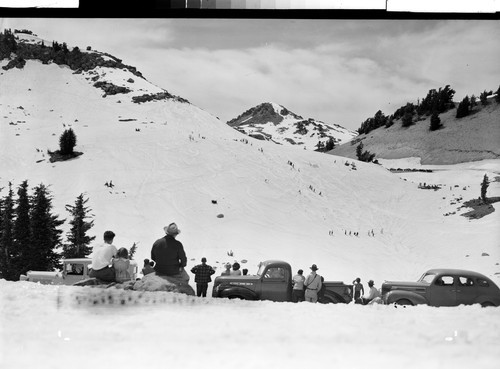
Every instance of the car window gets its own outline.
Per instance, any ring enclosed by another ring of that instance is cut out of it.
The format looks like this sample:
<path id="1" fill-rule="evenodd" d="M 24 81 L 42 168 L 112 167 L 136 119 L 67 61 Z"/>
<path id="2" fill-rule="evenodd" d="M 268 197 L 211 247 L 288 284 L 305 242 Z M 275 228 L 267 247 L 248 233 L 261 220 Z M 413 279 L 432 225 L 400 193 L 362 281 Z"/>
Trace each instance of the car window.
<path id="1" fill-rule="evenodd" d="M 84 265 L 82 264 L 72 264 L 68 263 L 66 267 L 67 274 L 79 275 L 83 275 L 84 267 Z"/>
<path id="2" fill-rule="evenodd" d="M 431 283 L 434 278 L 436 274 L 425 273 L 422 277 L 421 277 L 419 281 L 422 282 L 429 284 Z"/>
<path id="3" fill-rule="evenodd" d="M 477 280 L 477 284 L 481 287 L 489 287 L 489 285 L 488 281 L 485 280 L 481 278 L 478 278 Z"/>
<path id="4" fill-rule="evenodd" d="M 451 276 L 442 276 L 436 279 L 435 285 L 442 286 L 452 286 L 454 283 L 454 278 Z"/>
<path id="5" fill-rule="evenodd" d="M 471 278 L 470 277 L 460 276 L 459 279 L 459 284 L 462 286 L 468 287 L 470 286 L 474 286 L 474 280 Z"/>
<path id="6" fill-rule="evenodd" d="M 268 269 L 264 277 L 267 279 L 284 279 L 285 275 L 284 269 L 280 267 L 274 267 Z"/>
<path id="7" fill-rule="evenodd" d="M 265 264 L 261 262 L 258 266 L 259 268 L 256 275 L 261 276 L 264 271 L 266 267 L 266 265 Z"/>

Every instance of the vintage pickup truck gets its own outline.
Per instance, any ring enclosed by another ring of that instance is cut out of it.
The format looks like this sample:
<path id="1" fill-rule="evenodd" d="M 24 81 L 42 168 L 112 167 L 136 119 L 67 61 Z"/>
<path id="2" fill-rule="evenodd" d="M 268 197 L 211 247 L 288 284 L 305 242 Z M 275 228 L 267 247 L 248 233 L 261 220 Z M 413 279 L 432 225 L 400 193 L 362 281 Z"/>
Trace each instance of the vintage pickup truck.
<path id="1" fill-rule="evenodd" d="M 449 269 L 432 269 L 425 272 L 417 282 L 399 282 L 387 281 L 383 283 L 381 289 L 383 302 L 386 304 L 412 305 L 425 304 L 432 306 L 452 306 L 478 304 L 485 306 L 500 306 L 500 290 L 496 284 L 487 277 L 479 273 L 465 270 Z"/>
<path id="2" fill-rule="evenodd" d="M 92 260 L 88 258 L 70 258 L 66 259 L 62 259 L 63 267 L 62 272 L 52 271 L 54 272 L 44 271 L 28 271 L 26 275 L 20 275 L 20 281 L 27 281 L 38 282 L 42 284 L 49 284 L 70 285 L 89 278 L 89 271 L 91 266 Z M 129 271 L 131 276 L 131 280 L 135 280 L 138 272 L 138 266 L 136 261 L 132 260 L 131 259 Z"/>
<path id="3" fill-rule="evenodd" d="M 219 276 L 215 278 L 212 294 L 213 297 L 232 298 L 251 300 L 292 301 L 292 279 L 293 275 L 291 266 L 286 262 L 278 260 L 269 260 L 261 263 L 256 275 L 228 276 Z M 324 284 L 326 288 L 324 294 L 318 301 L 322 303 L 349 303 L 352 299 L 352 286 L 344 284 L 343 282 L 331 282 L 325 281 Z"/>

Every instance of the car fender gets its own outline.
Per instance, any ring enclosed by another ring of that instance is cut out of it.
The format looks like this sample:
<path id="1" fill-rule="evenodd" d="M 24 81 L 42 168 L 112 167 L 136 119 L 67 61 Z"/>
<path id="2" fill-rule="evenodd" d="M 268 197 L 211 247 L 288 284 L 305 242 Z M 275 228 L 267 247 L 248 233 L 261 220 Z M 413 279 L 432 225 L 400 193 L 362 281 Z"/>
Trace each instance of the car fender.
<path id="1" fill-rule="evenodd" d="M 320 300 L 321 303 L 335 303 L 333 304 L 342 303 L 346 303 L 346 301 L 341 296 L 334 292 L 329 291 L 325 291 L 325 293 L 323 297 Z"/>
<path id="2" fill-rule="evenodd" d="M 486 303 L 488 304 L 492 304 L 495 306 L 499 306 L 499 299 L 492 298 L 491 296 L 482 296 L 484 295 L 480 296 L 475 299 L 475 303 L 482 305 Z"/>
<path id="3" fill-rule="evenodd" d="M 416 293 L 410 291 L 398 290 L 394 290 L 396 291 L 391 291 L 386 294 L 383 298 L 385 304 L 391 304 L 397 301 L 402 299 L 406 299 L 410 301 L 413 305 L 422 304 L 428 304 L 426 298 Z"/>
<path id="4" fill-rule="evenodd" d="M 258 296 L 255 292 L 245 288 L 239 287 L 229 287 L 224 289 L 219 292 L 219 296 L 223 298 L 238 298 L 246 300 L 258 300 Z"/>

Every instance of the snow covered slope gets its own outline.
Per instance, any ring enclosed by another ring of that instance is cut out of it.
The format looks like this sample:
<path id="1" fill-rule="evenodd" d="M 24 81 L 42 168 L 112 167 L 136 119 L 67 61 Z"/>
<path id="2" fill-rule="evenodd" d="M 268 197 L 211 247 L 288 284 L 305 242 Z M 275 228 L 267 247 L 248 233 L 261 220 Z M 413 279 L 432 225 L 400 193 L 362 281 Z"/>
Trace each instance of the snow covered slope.
<path id="1" fill-rule="evenodd" d="M 319 141 L 324 147 L 330 139 L 333 139 L 334 145 L 338 145 L 346 142 L 357 136 L 357 133 L 349 130 L 336 124 L 327 124 L 312 118 L 306 119 L 290 111 L 281 105 L 267 102 L 252 108 L 243 113 L 238 117 L 226 123 L 241 132 L 258 139 L 271 141 L 279 144 L 296 146 L 304 149 L 317 150 Z"/>
<path id="2" fill-rule="evenodd" d="M 500 158 L 500 104 L 496 102 L 493 95 L 488 100 L 488 105 L 484 106 L 480 103 L 473 108 L 471 114 L 460 119 L 456 119 L 456 108 L 439 115 L 443 127 L 435 131 L 429 131 L 430 116 L 420 121 L 409 127 L 402 127 L 401 120 L 397 120 L 390 128 L 381 127 L 371 131 L 367 134 L 361 134 L 350 142 L 338 146 L 328 153 L 349 158 L 356 158 L 356 149 L 359 143 L 363 143 L 363 151 L 367 150 L 376 155 L 376 158 L 395 159 L 410 157 L 420 157 L 422 164 L 452 164 Z"/>
<path id="3" fill-rule="evenodd" d="M 116 233 L 116 246 L 128 248 L 138 241 L 137 261 L 149 256 L 152 243 L 163 234 L 163 227 L 174 220 L 182 230 L 179 240 L 185 245 L 190 269 L 204 256 L 216 267 L 227 261 L 239 261 L 253 273 L 259 261 L 274 258 L 290 261 L 294 269 L 307 269 L 315 262 L 327 280 L 374 279 L 378 287 L 384 279 L 415 279 L 428 267 L 457 267 L 476 270 L 498 280 L 500 255 L 499 244 L 499 211 L 472 222 L 461 216 L 467 210 L 451 204 L 452 197 L 477 198 L 482 175 L 496 178 L 500 169 L 497 161 L 431 173 L 423 180 L 392 173 L 380 166 L 259 140 L 244 136 L 208 113 L 137 76 L 131 69 L 100 66 L 86 72 L 76 73 L 67 67 L 28 60 L 24 67 L 0 71 L 0 186 L 5 188 L 10 180 L 16 186 L 26 179 L 32 187 L 40 183 L 49 184 L 54 196 L 55 212 L 66 218 L 65 204 L 73 204 L 78 194 L 85 193 L 95 216 L 95 226 L 91 231 L 100 239 L 104 231 L 110 229 Z M 50 163 L 46 150 L 57 150 L 60 134 L 68 127 L 72 127 L 77 136 L 76 150 L 84 154 L 70 161 Z M 100 81 L 129 89 L 128 93 L 106 94 L 91 81 L 96 75 Z M 420 190 L 418 181 L 444 184 L 441 191 Z M 500 196 L 499 182 L 493 182 L 488 190 L 489 196 Z M 161 97 L 138 103 L 132 98 L 143 95 Z M 111 189 L 103 185 L 111 179 L 115 187 Z M 443 216 L 453 210 L 457 213 L 451 216 Z M 373 229 L 375 237 L 367 235 Z"/>

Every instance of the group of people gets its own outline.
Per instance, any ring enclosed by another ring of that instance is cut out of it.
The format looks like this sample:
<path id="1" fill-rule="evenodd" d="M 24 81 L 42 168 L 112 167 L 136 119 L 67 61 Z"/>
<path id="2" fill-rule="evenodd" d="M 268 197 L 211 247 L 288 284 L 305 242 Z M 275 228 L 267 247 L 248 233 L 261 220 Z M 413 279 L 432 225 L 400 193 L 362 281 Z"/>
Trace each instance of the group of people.
<path id="1" fill-rule="evenodd" d="M 89 274 L 90 278 L 96 278 L 105 282 L 115 282 L 122 283 L 130 280 L 131 278 L 129 267 L 130 267 L 130 261 L 128 257 L 128 250 L 124 248 L 117 249 L 113 244 L 115 233 L 111 231 L 106 231 L 103 236 L 104 242 L 95 246 L 94 245 L 92 256 L 92 268 Z"/>
<path id="2" fill-rule="evenodd" d="M 169 276 L 186 282 L 189 281 L 189 277 L 184 269 L 187 263 L 187 258 L 182 243 L 175 239 L 180 232 L 180 230 L 174 222 L 164 228 L 165 236 L 155 241 L 151 250 L 151 260 L 145 258 L 142 273 L 145 275 L 155 272 L 158 276 Z M 123 248 L 118 249 L 112 244 L 116 234 L 111 231 L 106 231 L 103 236 L 104 242 L 93 247 L 92 256 L 92 268 L 89 274 L 90 277 L 98 279 L 104 282 L 115 282 L 122 283 L 131 280 L 130 270 L 129 272 L 130 262 L 127 249 Z M 208 285 L 215 271 L 210 265 L 206 264 L 206 258 L 202 258 L 202 263 L 192 268 L 191 271 L 195 276 L 195 280 L 198 296 L 206 297 Z M 235 270 L 239 270 L 239 264 L 234 266 Z"/>
<path id="3" fill-rule="evenodd" d="M 324 290 L 323 281 L 324 283 L 324 278 L 317 273 L 318 268 L 315 263 L 310 267 L 311 273 L 306 277 L 308 278 L 304 277 L 302 269 L 299 269 L 296 275 L 292 279 L 292 283 L 293 287 L 292 292 L 292 301 L 295 302 L 307 301 L 309 302 L 316 303 L 321 296 Z"/>
<path id="4" fill-rule="evenodd" d="M 168 276 L 189 282 L 189 277 L 184 269 L 187 264 L 187 258 L 182 243 L 175 238 L 181 231 L 174 222 L 164 228 L 165 236 L 155 241 L 151 250 L 151 260 L 145 258 L 142 273 L 146 275 L 154 272 L 160 276 Z M 117 249 L 113 244 L 115 233 L 111 231 L 106 231 L 103 236 L 104 242 L 95 246 L 92 253 L 92 267 L 89 276 L 105 282 L 115 282 L 122 283 L 130 280 L 130 262 L 126 248 Z M 324 278 L 317 273 L 319 268 L 314 264 L 310 267 L 311 271 L 307 278 L 303 276 L 303 270 L 299 269 L 297 273 L 293 278 L 292 301 L 296 302 L 305 301 L 316 303 L 324 292 Z M 193 267 L 190 272 L 195 275 L 196 291 L 198 297 L 206 297 L 208 286 L 215 271 L 213 267 L 207 264 L 207 259 L 203 257 L 200 264 Z M 368 281 L 369 290 L 368 294 L 364 296 L 365 291 L 360 278 L 356 278 L 353 282 L 353 299 L 355 303 L 366 304 L 380 296 L 380 292 L 375 288 L 373 280 Z M 247 275 L 248 269 L 240 270 L 240 264 L 236 262 L 232 264 L 227 263 L 221 275 Z"/>
<path id="5" fill-rule="evenodd" d="M 293 288 L 292 291 L 292 302 L 299 302 L 306 301 L 316 303 L 324 294 L 325 287 L 323 283 L 325 279 L 317 273 L 318 268 L 315 263 L 310 267 L 311 272 L 306 279 L 303 274 L 303 270 L 299 269 L 292 279 Z M 369 289 L 366 295 L 360 278 L 358 277 L 353 282 L 353 300 L 355 304 L 361 304 L 365 305 L 381 297 L 380 291 L 374 287 L 374 281 L 370 280 L 368 283 Z"/>
<path id="6" fill-rule="evenodd" d="M 356 304 L 361 304 L 365 305 L 375 300 L 376 299 L 381 297 L 380 291 L 374 287 L 374 281 L 369 279 L 368 285 L 369 289 L 367 295 L 365 295 L 364 287 L 359 277 L 353 281 L 353 299 Z"/>
<path id="7" fill-rule="evenodd" d="M 90 278 L 95 278 L 105 282 L 117 282 L 121 283 L 132 279 L 129 271 L 130 263 L 128 256 L 128 250 L 124 248 L 117 249 L 113 244 L 115 233 L 112 231 L 105 231 L 103 237 L 104 242 L 94 246 L 91 257 L 92 259 L 92 268 L 89 274 Z M 153 245 L 151 252 L 151 262 L 146 258 L 143 270 L 144 275 L 154 272 L 159 275 L 173 276 L 175 277 L 184 276 L 184 267 L 186 266 L 187 260 L 182 244 L 174 238 L 181 232 L 175 223 L 172 223 L 164 228 L 166 235 L 156 241 Z"/>

